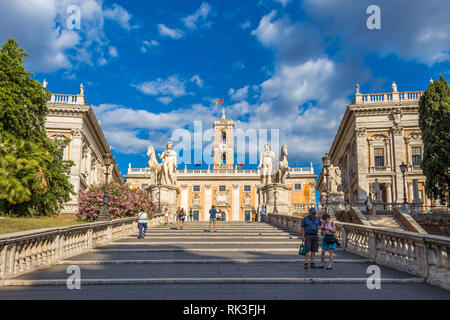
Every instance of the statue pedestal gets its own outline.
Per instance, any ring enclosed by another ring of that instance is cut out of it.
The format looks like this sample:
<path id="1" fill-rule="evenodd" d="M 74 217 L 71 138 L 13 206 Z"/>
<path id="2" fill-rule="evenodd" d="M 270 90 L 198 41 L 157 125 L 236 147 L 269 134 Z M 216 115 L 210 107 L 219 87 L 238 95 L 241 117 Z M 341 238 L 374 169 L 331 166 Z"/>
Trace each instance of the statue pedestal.
<path id="1" fill-rule="evenodd" d="M 266 213 L 274 213 L 275 198 L 276 196 L 276 207 L 279 214 L 288 215 L 292 215 L 291 204 L 291 191 L 292 187 L 289 187 L 283 184 L 275 183 L 267 185 L 261 188 L 262 192 L 264 195 L 264 202 L 266 205 Z M 275 192 L 277 193 L 275 197 Z"/>
<path id="2" fill-rule="evenodd" d="M 344 193 L 340 192 L 333 192 L 328 194 L 328 198 L 327 200 L 328 204 L 328 208 L 327 212 L 333 219 L 335 215 L 335 213 L 340 211 L 345 210 L 345 199 Z"/>
<path id="3" fill-rule="evenodd" d="M 374 216 L 377 211 L 383 211 L 384 209 L 384 204 L 383 200 L 379 199 L 377 199 L 373 200 L 373 202 Z"/>
<path id="4" fill-rule="evenodd" d="M 178 187 L 171 186 L 167 185 L 162 185 L 152 184 L 147 187 L 148 191 L 152 197 L 152 200 L 155 205 L 157 211 L 158 207 L 158 203 L 160 206 L 162 214 L 164 211 L 164 207 L 167 207 L 169 210 L 169 214 L 176 214 L 178 200 L 178 196 L 179 192 Z"/>

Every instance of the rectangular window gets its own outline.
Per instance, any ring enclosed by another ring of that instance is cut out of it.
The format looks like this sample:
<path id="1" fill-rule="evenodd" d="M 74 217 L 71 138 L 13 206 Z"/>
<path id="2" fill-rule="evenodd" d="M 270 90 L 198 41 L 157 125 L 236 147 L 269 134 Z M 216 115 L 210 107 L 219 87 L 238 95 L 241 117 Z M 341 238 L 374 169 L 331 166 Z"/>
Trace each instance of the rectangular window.
<path id="1" fill-rule="evenodd" d="M 251 186 L 249 185 L 245 185 L 244 188 L 245 193 L 246 192 L 250 192 L 251 190 Z"/>
<path id="2" fill-rule="evenodd" d="M 200 186 L 198 185 L 194 185 L 193 187 L 193 191 L 196 192 L 200 192 Z"/>
<path id="3" fill-rule="evenodd" d="M 219 191 L 226 191 L 226 186 L 219 186 Z"/>
<path id="4" fill-rule="evenodd" d="M 375 148 L 374 151 L 375 168 L 376 167 L 383 167 L 385 166 L 384 155 L 384 148 Z"/>
<path id="5" fill-rule="evenodd" d="M 416 168 L 421 166 L 422 158 L 422 156 L 421 147 L 412 147 L 412 163 L 415 168 L 416 166 Z"/>
<path id="6" fill-rule="evenodd" d="M 300 184 L 295 184 L 294 186 L 294 190 L 301 190 L 302 188 L 301 189 L 302 185 Z"/>

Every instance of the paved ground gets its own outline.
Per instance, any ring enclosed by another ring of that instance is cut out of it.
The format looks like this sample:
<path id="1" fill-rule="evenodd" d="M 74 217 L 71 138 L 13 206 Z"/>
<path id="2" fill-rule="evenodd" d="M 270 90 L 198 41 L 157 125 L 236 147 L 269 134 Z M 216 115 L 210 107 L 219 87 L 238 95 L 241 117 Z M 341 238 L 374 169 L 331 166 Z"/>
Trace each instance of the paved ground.
<path id="1" fill-rule="evenodd" d="M 148 231 L 146 239 L 138 240 L 135 235 L 113 242 L 108 245 L 71 258 L 49 268 L 22 275 L 8 281 L 11 286 L 0 287 L 0 299 L 184 299 L 188 300 L 203 299 L 290 299 L 439 299 L 450 299 L 450 292 L 424 283 L 423 280 L 406 273 L 381 267 L 381 290 L 368 290 L 366 283 L 368 267 L 372 262 L 338 249 L 335 256 L 336 261 L 333 270 L 303 268 L 303 258 L 297 254 L 299 243 L 298 236 L 287 231 L 266 224 L 254 223 L 223 222 L 218 224 L 218 233 L 205 232 L 207 224 L 199 222 L 186 224 L 184 230 L 177 230 L 175 225 L 155 227 Z M 70 290 L 66 288 L 67 268 L 70 264 L 80 266 L 82 283 L 80 290 Z"/>

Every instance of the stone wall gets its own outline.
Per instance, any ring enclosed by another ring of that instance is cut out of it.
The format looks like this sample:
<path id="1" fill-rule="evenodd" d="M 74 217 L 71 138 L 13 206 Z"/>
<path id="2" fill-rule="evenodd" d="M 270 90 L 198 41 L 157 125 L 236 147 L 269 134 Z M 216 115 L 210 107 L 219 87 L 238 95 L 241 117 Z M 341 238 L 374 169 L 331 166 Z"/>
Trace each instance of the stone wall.
<path id="1" fill-rule="evenodd" d="M 433 213 L 429 214 L 423 213 L 415 213 L 411 215 L 427 233 L 435 235 L 450 237 L 450 214 L 445 214 Z"/>

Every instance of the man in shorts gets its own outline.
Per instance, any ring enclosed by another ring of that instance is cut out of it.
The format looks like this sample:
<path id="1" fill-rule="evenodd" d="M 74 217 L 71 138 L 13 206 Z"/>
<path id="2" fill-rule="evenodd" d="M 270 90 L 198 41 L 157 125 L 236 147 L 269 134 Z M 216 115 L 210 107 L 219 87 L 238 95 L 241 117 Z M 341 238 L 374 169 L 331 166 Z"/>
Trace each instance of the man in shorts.
<path id="1" fill-rule="evenodd" d="M 319 227 L 322 223 L 319 217 L 316 216 L 317 210 L 314 206 L 309 209 L 309 215 L 303 218 L 301 224 L 301 231 L 302 239 L 305 243 L 306 247 L 306 251 L 304 268 L 308 270 L 308 259 L 310 256 L 310 268 L 316 268 L 314 261 L 315 257 L 315 253 L 318 252 L 319 242 L 319 237 L 318 235 Z"/>
<path id="2" fill-rule="evenodd" d="M 211 223 L 213 223 L 214 232 L 216 232 L 217 210 L 216 210 L 214 205 L 212 205 L 212 207 L 210 211 L 209 212 L 210 216 L 209 225 L 209 232 L 211 232 Z"/>

